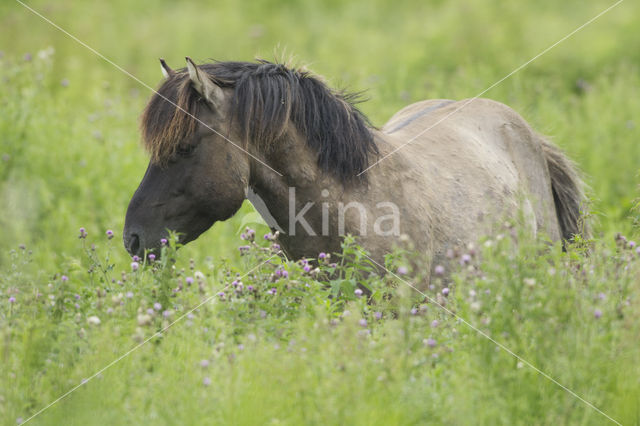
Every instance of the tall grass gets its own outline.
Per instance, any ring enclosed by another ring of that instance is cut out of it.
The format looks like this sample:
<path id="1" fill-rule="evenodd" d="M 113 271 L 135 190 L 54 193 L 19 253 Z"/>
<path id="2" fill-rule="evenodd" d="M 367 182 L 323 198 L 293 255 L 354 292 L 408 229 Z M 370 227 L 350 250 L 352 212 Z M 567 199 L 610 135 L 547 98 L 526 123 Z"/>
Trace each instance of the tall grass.
<path id="1" fill-rule="evenodd" d="M 243 256 L 237 249 L 242 222 L 254 210 L 247 204 L 235 218 L 220 224 L 177 253 L 167 247 L 175 264 L 140 265 L 136 272 L 120 241 L 125 209 L 148 161 L 138 142 L 137 120 L 150 92 L 15 2 L 0 3 L 0 418 L 3 425 L 22 421 L 182 315 L 183 319 L 34 419 L 34 424 L 225 423 L 328 424 L 601 424 L 608 419 L 528 366 L 527 361 L 625 425 L 640 422 L 638 264 L 636 246 L 615 234 L 637 235 L 639 166 L 640 58 L 637 3 L 625 2 L 484 95 L 508 104 L 575 159 L 590 186 L 597 242 L 588 258 L 572 248 L 567 254 L 508 229 L 475 248 L 470 262 L 456 267 L 451 281 L 438 281 L 421 296 L 392 274 L 380 277 L 352 242 L 345 247 L 346 265 L 333 268 L 327 260 L 318 272 L 305 271 L 303 264 L 287 262 L 277 256 L 242 279 L 242 292 L 232 282 L 276 252 L 271 241 L 261 240 Z M 333 86 L 368 91 L 362 108 L 378 126 L 405 104 L 427 98 L 471 98 L 610 5 L 607 1 L 511 4 L 495 1 L 351 1 L 172 2 L 168 1 L 56 2 L 37 0 L 27 3 L 153 87 L 161 78 L 157 58 L 162 56 L 177 69 L 188 55 L 196 59 L 250 60 L 254 57 L 292 59 L 325 76 Z M 402 251 L 388 258 L 388 268 L 409 267 L 408 283 L 421 272 Z M 516 359 L 458 319 L 447 314 L 433 302 L 440 303 L 523 358 Z M 374 289 L 374 304 L 355 294 L 356 284 Z M 85 227 L 89 237 L 79 239 L 78 228 Z M 188 311 L 210 298 L 190 316 Z"/>

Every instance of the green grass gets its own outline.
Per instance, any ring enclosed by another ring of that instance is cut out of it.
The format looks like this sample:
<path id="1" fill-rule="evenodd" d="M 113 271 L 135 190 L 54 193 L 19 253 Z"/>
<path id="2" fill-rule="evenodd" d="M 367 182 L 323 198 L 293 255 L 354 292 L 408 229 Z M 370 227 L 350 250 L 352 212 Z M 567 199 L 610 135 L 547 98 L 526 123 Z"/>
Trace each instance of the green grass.
<path id="1" fill-rule="evenodd" d="M 290 277 L 272 282 L 275 265 L 264 265 L 241 280 L 259 291 L 220 301 L 217 292 L 267 258 L 268 247 L 240 257 L 238 230 L 252 208 L 247 204 L 235 218 L 219 224 L 175 255 L 176 267 L 146 266 L 134 273 L 120 241 L 126 206 L 148 162 L 138 140 L 137 119 L 151 92 L 18 4 L 10 1 L 0 4 L 0 382 L 0 423 L 9 425 L 24 420 L 208 297 L 215 299 L 36 417 L 32 424 L 218 424 L 603 424 L 606 418 L 431 303 L 425 303 L 394 276 L 369 277 L 366 262 L 354 259 L 358 249 L 347 246 L 347 261 L 329 288 L 294 264 L 286 264 Z M 613 239 L 617 231 L 637 238 L 640 149 L 640 41 L 635 35 L 640 20 L 639 5 L 627 1 L 485 94 L 516 109 L 540 132 L 549 136 L 577 162 L 591 188 L 596 240 L 591 257 L 547 247 L 508 230 L 478 251 L 470 266 L 457 270 L 449 297 L 441 296 L 442 281 L 426 293 L 623 424 L 640 424 L 640 352 L 636 341 L 640 331 L 640 262 L 632 248 Z M 491 1 L 271 1 L 253 2 L 87 1 L 51 2 L 37 0 L 28 4 L 153 87 L 161 80 L 157 57 L 165 57 L 172 67 L 183 67 L 184 58 L 234 60 L 293 56 L 336 86 L 368 91 L 362 110 L 379 126 L 406 103 L 427 98 L 468 98 L 476 95 L 613 3 L 541 1 L 528 4 Z M 368 305 L 352 293 L 356 281 L 376 290 L 376 304 Z M 172 312 L 139 319 L 156 301 Z M 390 268 L 407 261 L 401 253 L 389 260 Z M 203 284 L 185 285 L 198 269 Z M 80 226 L 89 230 L 88 240 L 77 239 Z M 86 322 L 91 315 L 101 318 L 98 326 Z M 108 228 L 117 233 L 112 241 L 103 234 Z"/>

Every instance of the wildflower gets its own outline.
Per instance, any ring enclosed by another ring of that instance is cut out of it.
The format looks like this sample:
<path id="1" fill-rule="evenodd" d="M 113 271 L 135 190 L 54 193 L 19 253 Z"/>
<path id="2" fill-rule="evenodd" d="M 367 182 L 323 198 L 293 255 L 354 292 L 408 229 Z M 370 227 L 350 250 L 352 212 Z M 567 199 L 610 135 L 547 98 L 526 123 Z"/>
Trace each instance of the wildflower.
<path id="1" fill-rule="evenodd" d="M 249 251 L 250 250 L 250 246 L 246 245 L 242 246 L 239 246 L 238 249 L 239 250 L 241 255 L 243 255 Z"/>
<path id="2" fill-rule="evenodd" d="M 597 319 L 601 318 L 602 314 L 602 311 L 599 309 L 595 309 L 594 311 L 594 315 L 595 319 Z"/>
<path id="3" fill-rule="evenodd" d="M 68 87 L 69 85 L 69 80 L 65 78 L 63 79 L 62 79 L 60 83 L 62 87 Z"/>
<path id="4" fill-rule="evenodd" d="M 311 268 L 312 267 L 308 264 L 305 264 L 303 268 L 304 272 L 310 272 Z"/>
<path id="5" fill-rule="evenodd" d="M 99 318 L 100 317 L 95 316 L 91 316 L 87 318 L 87 322 L 92 325 L 99 325 L 101 322 Z"/>
<path id="6" fill-rule="evenodd" d="M 165 318 L 169 318 L 174 313 L 170 310 L 166 310 L 164 311 L 163 312 L 163 317 Z"/>
<path id="7" fill-rule="evenodd" d="M 460 264 L 463 265 L 469 264 L 471 260 L 471 256 L 468 254 L 463 254 L 460 259 Z"/>
<path id="8" fill-rule="evenodd" d="M 414 309 L 413 307 L 410 311 L 411 315 L 417 315 L 418 313 L 418 309 L 414 307 Z"/>
<path id="9" fill-rule="evenodd" d="M 203 385 L 206 386 L 210 386 L 212 382 L 210 378 L 209 377 L 205 377 L 203 380 Z"/>
<path id="10" fill-rule="evenodd" d="M 442 289 L 442 293 L 444 296 L 448 296 L 450 292 L 450 289 L 447 287 L 446 287 Z"/>
<path id="11" fill-rule="evenodd" d="M 69 279 L 66 275 L 62 275 L 61 277 L 61 281 L 63 282 L 67 282 Z"/>
<path id="12" fill-rule="evenodd" d="M 162 305 L 158 302 L 155 302 L 153 306 L 154 310 L 159 311 L 162 309 Z"/>
<path id="13" fill-rule="evenodd" d="M 136 262 L 140 262 L 140 260 L 141 260 L 139 256 L 135 255 L 132 258 L 133 261 Z"/>
<path id="14" fill-rule="evenodd" d="M 279 244 L 275 243 L 271 245 L 271 247 L 273 251 L 278 251 L 282 248 L 281 247 Z"/>
<path id="15" fill-rule="evenodd" d="M 636 247 L 636 245 L 635 241 L 629 241 L 628 244 L 629 248 L 632 249 L 635 247 Z"/>
<path id="16" fill-rule="evenodd" d="M 113 238 L 114 236 L 114 232 L 111 230 L 107 230 L 106 233 L 106 235 L 109 240 Z"/>
<path id="17" fill-rule="evenodd" d="M 133 292 L 130 291 L 126 293 L 126 297 L 130 299 L 131 298 L 133 298 Z"/>
<path id="18" fill-rule="evenodd" d="M 323 252 L 320 252 L 318 256 L 319 259 L 325 259 L 327 256 L 327 254 Z"/>
<path id="19" fill-rule="evenodd" d="M 275 295 L 277 293 L 277 289 L 275 288 L 272 288 L 266 292 L 271 295 Z"/>
<path id="20" fill-rule="evenodd" d="M 250 286 L 247 286 L 247 290 L 250 292 L 254 291 L 254 287 L 252 285 L 248 285 Z"/>
<path id="21" fill-rule="evenodd" d="M 266 235 L 265 233 L 263 238 L 266 240 L 270 240 L 274 237 L 273 236 L 271 233 L 267 233 Z"/>
<path id="22" fill-rule="evenodd" d="M 230 284 L 234 287 L 237 287 L 241 282 L 239 280 L 235 280 Z"/>
<path id="23" fill-rule="evenodd" d="M 406 267 L 402 266 L 400 266 L 397 270 L 398 275 L 406 275 L 408 273 L 408 269 Z"/>
<path id="24" fill-rule="evenodd" d="M 162 238 L 160 241 L 160 242 L 162 246 L 166 246 L 168 242 L 169 241 L 165 238 Z"/>
<path id="25" fill-rule="evenodd" d="M 366 319 L 363 318 L 359 320 L 359 325 L 363 327 L 367 327 L 368 323 L 367 323 Z"/>
<path id="26" fill-rule="evenodd" d="M 187 277 L 185 280 L 185 282 L 189 285 L 190 285 L 194 282 L 194 278 L 190 277 Z"/>
<path id="27" fill-rule="evenodd" d="M 606 294 L 602 292 L 598 294 L 598 299 L 603 300 L 607 299 L 606 298 Z"/>
<path id="28" fill-rule="evenodd" d="M 437 320 L 433 320 L 431 323 L 431 327 L 434 328 L 438 327 L 439 323 L 439 321 Z"/>
<path id="29" fill-rule="evenodd" d="M 156 259 L 156 255 L 152 253 L 148 255 L 148 258 L 150 262 L 152 262 Z"/>
<path id="30" fill-rule="evenodd" d="M 443 276 L 445 271 L 445 268 L 441 265 L 436 265 L 434 269 L 434 272 L 436 276 Z"/>
<path id="31" fill-rule="evenodd" d="M 378 320 L 380 320 L 381 319 L 383 315 L 382 312 L 377 311 L 377 312 L 374 313 L 374 318 Z"/>
<path id="32" fill-rule="evenodd" d="M 200 361 L 200 366 L 203 368 L 207 368 L 210 364 L 209 360 L 205 359 L 204 359 Z"/>
<path id="33" fill-rule="evenodd" d="M 151 308 L 148 308 L 147 310 L 147 314 L 152 315 L 156 312 Z"/>
<path id="34" fill-rule="evenodd" d="M 81 296 L 79 294 L 75 294 L 74 297 L 76 300 L 80 300 Z"/>
<path id="35" fill-rule="evenodd" d="M 135 261 L 131 263 L 131 267 L 132 271 L 137 271 L 139 268 L 139 263 Z"/>
<path id="36" fill-rule="evenodd" d="M 25 62 L 30 62 L 32 59 L 32 54 L 30 53 L 25 53 L 25 56 L 24 54 L 23 58 Z"/>
<path id="37" fill-rule="evenodd" d="M 278 277 L 286 278 L 288 277 L 288 273 L 284 268 L 280 267 L 275 271 L 275 276 Z"/>
<path id="38" fill-rule="evenodd" d="M 84 227 L 81 227 L 79 230 L 80 235 L 79 236 L 80 239 L 85 239 L 87 236 L 88 235 Z"/>
<path id="39" fill-rule="evenodd" d="M 218 292 L 217 295 L 218 295 L 220 299 L 224 299 L 225 295 L 225 293 L 221 291 L 222 292 Z"/>
<path id="40" fill-rule="evenodd" d="M 354 292 L 357 297 L 361 297 L 363 293 L 362 289 L 356 288 Z"/>
<path id="41" fill-rule="evenodd" d="M 142 314 L 144 315 L 138 315 L 137 319 L 138 325 L 142 326 L 151 324 L 152 318 L 151 316 L 147 314 L 146 315 Z"/>
<path id="42" fill-rule="evenodd" d="M 16 299 L 14 296 L 10 296 L 8 300 L 9 300 L 10 303 L 15 303 Z"/>
<path id="43" fill-rule="evenodd" d="M 112 314 L 113 312 L 113 308 L 109 307 L 106 312 L 108 314 Z"/>
<path id="44" fill-rule="evenodd" d="M 431 347 L 432 348 L 436 346 L 437 344 L 437 343 L 434 339 L 430 337 L 431 338 L 425 339 L 424 338 L 423 343 L 427 346 Z"/>

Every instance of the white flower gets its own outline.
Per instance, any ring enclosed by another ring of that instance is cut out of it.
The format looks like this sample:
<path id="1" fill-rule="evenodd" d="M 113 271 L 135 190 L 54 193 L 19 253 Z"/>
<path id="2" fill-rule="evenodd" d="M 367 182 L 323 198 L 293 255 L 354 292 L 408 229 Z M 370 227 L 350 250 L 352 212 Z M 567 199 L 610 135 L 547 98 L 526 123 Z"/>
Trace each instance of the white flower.
<path id="1" fill-rule="evenodd" d="M 101 321 L 98 316 L 91 316 L 87 318 L 87 322 L 92 325 L 100 325 Z"/>

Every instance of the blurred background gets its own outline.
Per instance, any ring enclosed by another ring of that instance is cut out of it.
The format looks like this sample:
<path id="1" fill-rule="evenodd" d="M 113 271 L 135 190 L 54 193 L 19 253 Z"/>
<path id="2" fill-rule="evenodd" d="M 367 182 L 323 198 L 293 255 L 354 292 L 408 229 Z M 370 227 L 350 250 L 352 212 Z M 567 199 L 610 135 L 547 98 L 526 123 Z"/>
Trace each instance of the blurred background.
<path id="1" fill-rule="evenodd" d="M 301 1 L 277 0 L 249 2 L 227 1 L 29 1 L 28 5 L 154 88 L 161 80 L 158 58 L 163 56 L 173 68 L 183 67 L 185 55 L 199 62 L 214 60 L 291 59 L 325 77 L 332 86 L 365 91 L 368 101 L 360 106 L 378 127 L 405 104 L 428 98 L 471 98 L 614 3 L 610 1 L 569 1 L 503 2 L 491 0 Z M 2 1 L 0 11 L 0 269 L 10 249 L 24 243 L 34 250 L 34 259 L 44 268 L 66 266 L 75 261 L 66 254 L 78 248 L 77 232 L 83 226 L 94 236 L 112 228 L 120 240 L 126 207 L 145 170 L 148 158 L 139 143 L 138 118 L 152 92 L 15 1 Z M 535 128 L 566 150 L 587 176 L 599 235 L 630 231 L 639 212 L 632 210 L 638 196 L 640 91 L 640 38 L 636 37 L 640 16 L 638 3 L 627 0 L 484 95 L 514 107 Z M 224 257 L 235 259 L 236 253 L 229 248 L 251 206 L 245 205 L 240 215 L 216 226 L 185 249 L 191 258 Z M 122 262 L 128 257 L 119 242 L 114 256 Z"/>

